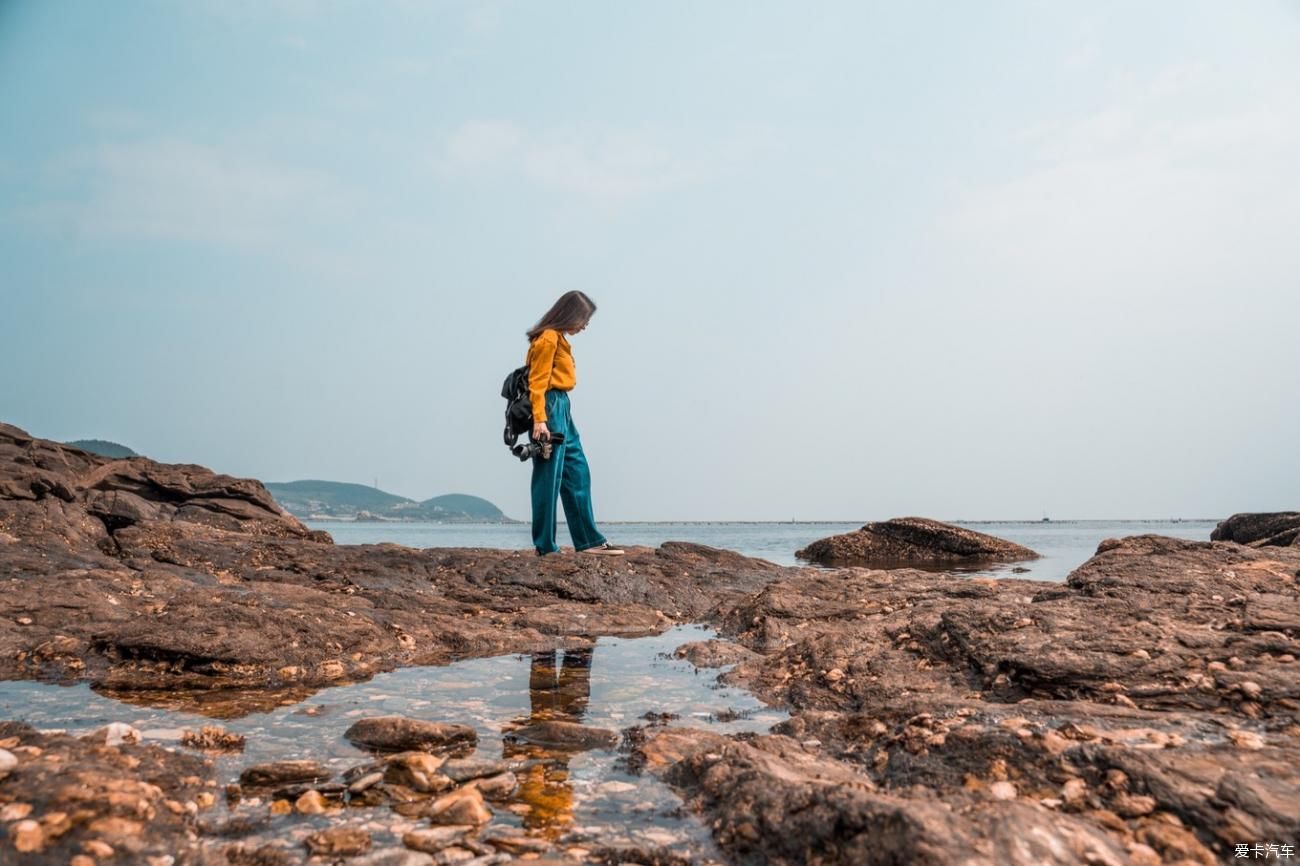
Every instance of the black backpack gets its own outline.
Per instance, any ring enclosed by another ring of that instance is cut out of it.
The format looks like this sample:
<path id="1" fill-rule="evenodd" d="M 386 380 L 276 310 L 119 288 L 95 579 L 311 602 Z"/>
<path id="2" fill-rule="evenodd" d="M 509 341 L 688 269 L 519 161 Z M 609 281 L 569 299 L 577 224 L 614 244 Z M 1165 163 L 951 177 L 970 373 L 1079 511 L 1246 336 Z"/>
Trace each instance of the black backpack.
<path id="1" fill-rule="evenodd" d="M 505 444 L 513 449 L 520 435 L 532 431 L 533 419 L 529 388 L 529 367 L 525 365 L 514 370 L 506 378 L 503 384 L 501 395 L 506 401 L 504 439 Z"/>

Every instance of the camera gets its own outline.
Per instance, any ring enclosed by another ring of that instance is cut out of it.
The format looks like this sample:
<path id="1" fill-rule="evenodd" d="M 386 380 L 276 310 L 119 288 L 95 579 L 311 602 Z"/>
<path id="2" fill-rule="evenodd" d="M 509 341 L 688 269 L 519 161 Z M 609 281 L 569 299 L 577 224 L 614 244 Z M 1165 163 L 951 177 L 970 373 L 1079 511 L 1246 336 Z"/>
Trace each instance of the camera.
<path id="1" fill-rule="evenodd" d="M 550 459 L 555 446 L 563 444 L 564 438 L 563 433 L 551 432 L 548 439 L 540 440 L 534 440 L 512 446 L 511 451 L 519 460 L 525 461 L 538 456 L 544 459 Z"/>

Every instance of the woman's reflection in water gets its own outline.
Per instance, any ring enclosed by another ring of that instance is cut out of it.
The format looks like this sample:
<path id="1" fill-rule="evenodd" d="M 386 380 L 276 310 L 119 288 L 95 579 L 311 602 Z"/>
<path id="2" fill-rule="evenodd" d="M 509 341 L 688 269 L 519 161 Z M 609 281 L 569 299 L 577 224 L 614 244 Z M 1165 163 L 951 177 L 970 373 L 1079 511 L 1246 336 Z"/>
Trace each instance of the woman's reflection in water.
<path id="1" fill-rule="evenodd" d="M 509 725 L 507 729 L 553 720 L 581 722 L 585 714 L 590 694 L 590 675 L 593 648 L 537 652 L 532 655 L 529 681 L 530 699 L 530 715 Z M 569 781 L 569 763 L 572 753 L 524 743 L 505 743 L 505 758 L 524 757 L 537 761 L 520 774 L 520 786 L 515 798 L 531 808 L 523 817 L 524 826 L 554 839 L 573 821 L 574 796 Z"/>

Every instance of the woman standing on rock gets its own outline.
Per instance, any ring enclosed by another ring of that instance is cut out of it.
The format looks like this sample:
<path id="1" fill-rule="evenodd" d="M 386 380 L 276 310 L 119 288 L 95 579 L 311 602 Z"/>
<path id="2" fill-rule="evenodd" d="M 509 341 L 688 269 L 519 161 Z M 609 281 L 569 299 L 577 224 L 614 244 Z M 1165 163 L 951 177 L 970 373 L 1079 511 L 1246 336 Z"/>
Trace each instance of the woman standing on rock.
<path id="1" fill-rule="evenodd" d="M 591 500 L 589 468 L 570 411 L 569 391 L 576 385 L 576 371 L 567 335 L 574 335 L 585 329 L 596 309 L 594 302 L 583 292 L 571 291 L 564 294 L 526 335 L 530 342 L 527 358 L 530 397 L 534 422 L 531 437 L 536 442 L 551 440 L 553 434 L 558 434 L 550 457 L 533 456 L 531 487 L 533 543 L 538 556 L 556 552 L 557 496 L 562 503 L 575 550 L 591 554 L 622 555 L 625 551 L 612 547 L 596 527 Z"/>

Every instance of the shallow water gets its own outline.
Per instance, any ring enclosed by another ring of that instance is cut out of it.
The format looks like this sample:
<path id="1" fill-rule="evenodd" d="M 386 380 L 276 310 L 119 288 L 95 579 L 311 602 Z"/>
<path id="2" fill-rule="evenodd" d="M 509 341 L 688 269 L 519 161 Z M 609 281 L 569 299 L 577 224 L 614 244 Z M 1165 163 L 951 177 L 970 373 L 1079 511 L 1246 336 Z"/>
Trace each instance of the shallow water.
<path id="1" fill-rule="evenodd" d="M 681 812 L 681 802 L 668 787 L 648 776 L 633 775 L 621 766 L 617 750 L 601 749 L 573 754 L 507 742 L 504 734 L 531 721 L 559 718 L 617 731 L 641 723 L 648 712 L 674 714 L 672 724 L 705 727 L 719 733 L 766 730 L 786 717 L 742 690 L 718 685 L 717 670 L 700 670 L 669 655 L 679 644 L 714 636 L 701 626 L 683 626 L 649 638 L 600 638 L 591 649 L 460 661 L 444 667 L 411 667 L 380 675 L 367 682 L 324 689 L 308 696 L 281 693 L 286 705 L 266 710 L 267 691 L 260 693 L 249 713 L 220 722 L 227 730 L 246 736 L 246 751 L 215 758 L 219 784 L 236 781 L 242 769 L 254 763 L 288 758 L 320 760 L 338 777 L 344 770 L 370 760 L 370 755 L 344 741 L 343 732 L 360 717 L 391 714 L 471 725 L 480 735 L 475 757 L 506 760 L 516 767 L 520 789 L 504 804 L 494 804 L 494 827 L 516 828 L 570 845 L 621 844 L 668 848 L 697 858 L 717 856 L 708 830 L 694 818 Z M 205 703 L 172 693 L 163 707 L 139 705 L 148 695 L 132 694 L 130 703 L 96 693 L 84 684 L 68 687 L 25 681 L 0 682 L 0 719 L 22 720 L 40 729 L 85 733 L 110 722 L 126 722 L 141 731 L 145 741 L 178 748 L 182 730 L 213 723 L 202 713 Z M 401 832 L 428 823 L 404 818 L 385 807 L 347 808 L 332 817 L 291 815 L 276 818 L 263 837 L 299 847 L 302 836 L 322 826 L 355 825 L 369 829 L 377 844 L 400 844 Z M 231 808 L 220 798 L 207 816 L 267 815 L 267 802 L 246 799 Z M 226 700 L 221 715 L 228 716 L 232 702 Z"/>
<path id="2" fill-rule="evenodd" d="M 1028 546 L 1042 555 L 1038 560 L 963 570 L 974 573 L 1062 582 L 1072 570 L 1092 556 L 1103 539 L 1141 534 L 1158 534 L 1197 540 L 1208 540 L 1216 520 L 1116 521 L 989 522 L 957 522 L 963 526 Z M 853 531 L 863 524 L 855 522 L 799 523 L 718 523 L 605 523 L 605 535 L 619 544 L 657 546 L 668 540 L 688 541 L 727 549 L 780 564 L 796 566 L 795 552 L 813 541 L 831 535 Z M 307 521 L 310 526 L 330 532 L 338 544 L 391 542 L 413 547 L 473 547 L 527 549 L 532 545 L 527 524 L 462 524 Z"/>

